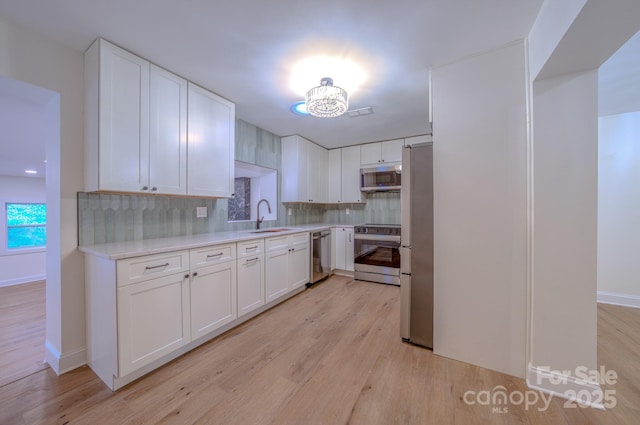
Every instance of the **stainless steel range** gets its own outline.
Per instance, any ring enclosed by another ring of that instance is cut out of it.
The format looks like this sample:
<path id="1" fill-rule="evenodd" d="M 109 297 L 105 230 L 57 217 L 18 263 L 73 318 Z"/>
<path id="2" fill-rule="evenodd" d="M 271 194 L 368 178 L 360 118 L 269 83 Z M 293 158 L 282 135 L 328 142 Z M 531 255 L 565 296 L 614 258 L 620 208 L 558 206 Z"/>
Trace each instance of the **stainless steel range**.
<path id="1" fill-rule="evenodd" d="M 353 227 L 355 231 L 354 240 L 354 275 L 355 279 L 395 285 L 400 286 L 400 243 L 401 227 L 397 225 L 367 224 Z"/>

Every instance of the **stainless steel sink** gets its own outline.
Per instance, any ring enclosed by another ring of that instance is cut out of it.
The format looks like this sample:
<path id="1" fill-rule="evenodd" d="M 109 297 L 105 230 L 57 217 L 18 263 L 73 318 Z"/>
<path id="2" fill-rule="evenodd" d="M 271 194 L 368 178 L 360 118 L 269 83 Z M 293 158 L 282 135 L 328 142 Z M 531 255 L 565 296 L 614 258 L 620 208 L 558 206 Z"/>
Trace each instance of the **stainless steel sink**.
<path id="1" fill-rule="evenodd" d="M 267 229 L 251 231 L 250 233 L 274 233 L 293 230 L 295 229 L 287 228 L 273 228 L 271 229 Z"/>

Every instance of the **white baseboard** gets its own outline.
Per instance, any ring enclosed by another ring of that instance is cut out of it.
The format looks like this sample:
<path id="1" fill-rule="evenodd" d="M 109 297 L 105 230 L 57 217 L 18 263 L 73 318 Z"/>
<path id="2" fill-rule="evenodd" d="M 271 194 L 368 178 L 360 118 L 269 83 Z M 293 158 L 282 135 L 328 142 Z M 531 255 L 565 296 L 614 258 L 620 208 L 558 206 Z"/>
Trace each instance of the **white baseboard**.
<path id="1" fill-rule="evenodd" d="M 12 286 L 25 283 L 29 283 L 37 281 L 45 280 L 47 275 L 43 274 L 41 275 L 29 276 L 6 280 L 0 281 L 0 287 Z"/>
<path id="2" fill-rule="evenodd" d="M 640 308 L 640 297 L 638 296 L 628 295 L 598 291 L 597 294 L 597 302 L 616 305 L 629 307 Z"/>
<path id="3" fill-rule="evenodd" d="M 86 349 L 84 348 L 62 355 L 51 345 L 49 341 L 45 341 L 45 357 L 44 361 L 52 368 L 57 375 L 60 375 L 82 366 L 86 364 Z"/>
<path id="4" fill-rule="evenodd" d="M 340 269 L 334 269 L 332 273 L 336 275 L 353 278 L 354 276 L 354 272 Z"/>
<path id="5" fill-rule="evenodd" d="M 529 364 L 528 367 L 526 381 L 529 388 L 536 390 L 568 400 L 578 402 L 584 405 L 604 410 L 604 406 L 602 402 L 604 397 L 602 390 L 599 384 L 582 380 L 570 375 L 565 375 L 557 371 L 552 371 L 547 368 L 540 368 Z"/>

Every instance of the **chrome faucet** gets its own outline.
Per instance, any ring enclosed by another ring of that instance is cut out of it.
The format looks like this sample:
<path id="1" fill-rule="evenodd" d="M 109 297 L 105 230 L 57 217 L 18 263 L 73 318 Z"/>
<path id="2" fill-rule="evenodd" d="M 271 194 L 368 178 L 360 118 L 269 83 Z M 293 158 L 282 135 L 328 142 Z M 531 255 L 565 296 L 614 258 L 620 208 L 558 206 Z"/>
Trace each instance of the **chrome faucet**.
<path id="1" fill-rule="evenodd" d="M 266 202 L 268 209 L 268 213 L 271 213 L 271 207 L 269 201 L 266 199 L 262 199 L 258 202 L 257 207 L 257 214 L 256 229 L 260 229 L 260 225 L 264 219 L 264 215 L 261 219 L 260 217 L 260 206 L 262 202 Z"/>

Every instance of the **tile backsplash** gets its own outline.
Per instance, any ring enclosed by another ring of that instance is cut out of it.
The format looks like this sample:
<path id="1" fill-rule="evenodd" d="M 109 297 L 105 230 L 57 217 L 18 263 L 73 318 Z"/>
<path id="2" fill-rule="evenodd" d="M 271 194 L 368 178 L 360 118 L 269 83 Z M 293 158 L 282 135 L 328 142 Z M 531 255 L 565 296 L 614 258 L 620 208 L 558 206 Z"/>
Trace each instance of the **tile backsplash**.
<path id="1" fill-rule="evenodd" d="M 196 207 L 206 207 L 210 212 L 218 200 L 156 196 L 139 196 L 129 195 L 85 193 L 80 192 L 78 196 L 79 244 L 83 245 L 148 239 L 204 233 L 210 232 L 209 220 L 205 218 L 196 218 Z"/>
<path id="2" fill-rule="evenodd" d="M 172 197 L 168 196 L 84 193 L 78 194 L 78 226 L 79 244 L 84 245 L 149 239 L 236 230 L 248 230 L 256 225 L 252 222 L 229 222 L 229 199 L 205 199 Z M 326 223 L 351 225 L 365 223 L 400 224 L 400 192 L 375 192 L 365 194 L 363 203 L 353 204 L 330 204 L 278 203 L 278 220 L 264 222 L 263 227 Z M 236 160 L 274 169 L 281 175 L 281 137 L 240 120 L 236 120 Z M 207 207 L 208 218 L 196 218 L 196 207 Z"/>

